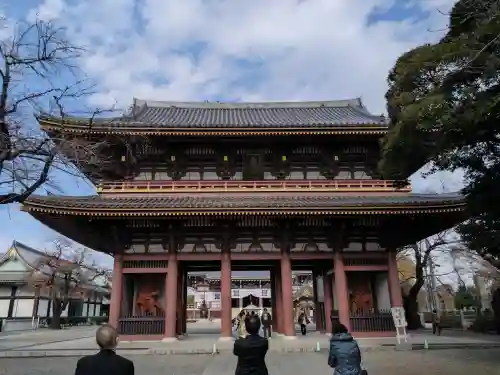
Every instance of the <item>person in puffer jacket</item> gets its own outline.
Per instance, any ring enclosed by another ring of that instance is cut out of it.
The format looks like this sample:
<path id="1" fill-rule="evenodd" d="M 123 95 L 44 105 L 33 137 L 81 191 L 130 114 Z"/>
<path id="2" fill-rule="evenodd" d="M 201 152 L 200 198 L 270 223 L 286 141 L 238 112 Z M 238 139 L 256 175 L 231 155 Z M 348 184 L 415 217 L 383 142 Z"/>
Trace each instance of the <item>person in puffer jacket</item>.
<path id="1" fill-rule="evenodd" d="M 330 340 L 330 345 L 328 361 L 328 365 L 335 370 L 335 375 L 362 375 L 361 358 L 361 354 L 359 346 L 345 326 L 335 321 L 332 331 L 332 336 Z"/>

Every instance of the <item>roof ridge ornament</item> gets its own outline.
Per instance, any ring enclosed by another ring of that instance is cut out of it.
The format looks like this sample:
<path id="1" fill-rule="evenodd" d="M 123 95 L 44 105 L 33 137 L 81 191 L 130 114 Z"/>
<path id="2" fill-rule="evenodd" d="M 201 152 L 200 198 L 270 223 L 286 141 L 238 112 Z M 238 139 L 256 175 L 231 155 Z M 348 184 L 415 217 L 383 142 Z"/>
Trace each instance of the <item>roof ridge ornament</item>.
<path id="1" fill-rule="evenodd" d="M 8 250 L 7 254 L 8 258 L 8 259 L 12 260 L 16 260 L 18 256 L 17 251 L 14 245 L 12 245 Z"/>

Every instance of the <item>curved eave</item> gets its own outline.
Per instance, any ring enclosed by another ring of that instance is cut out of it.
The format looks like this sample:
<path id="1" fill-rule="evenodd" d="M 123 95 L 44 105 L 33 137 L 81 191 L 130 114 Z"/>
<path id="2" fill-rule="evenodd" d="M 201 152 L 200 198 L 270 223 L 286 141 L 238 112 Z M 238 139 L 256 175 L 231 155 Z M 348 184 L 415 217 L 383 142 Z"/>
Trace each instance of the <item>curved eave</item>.
<path id="1" fill-rule="evenodd" d="M 171 136 L 269 136 L 304 135 L 361 135 L 382 136 L 388 133 L 388 128 L 385 124 L 384 126 L 370 124 L 342 125 L 338 125 L 311 127 L 267 128 L 233 128 L 229 127 L 221 128 L 210 128 L 206 127 L 202 128 L 190 128 L 175 127 L 135 125 L 128 125 L 123 123 L 113 122 L 113 126 L 97 123 L 90 125 L 84 121 L 72 120 L 61 120 L 45 118 L 38 118 L 42 130 L 49 132 L 60 132 L 78 134 L 113 135 L 118 135 Z"/>
<path id="2" fill-rule="evenodd" d="M 26 203 L 22 206 L 22 210 L 32 214 L 42 214 L 72 216 L 109 217 L 167 217 L 204 216 L 308 216 L 314 215 L 323 216 L 337 215 L 339 216 L 358 215 L 402 215 L 417 214 L 421 215 L 430 214 L 452 213 L 455 212 L 459 213 L 465 210 L 465 202 L 451 203 L 453 204 L 429 205 L 418 204 L 412 205 L 374 206 L 344 206 L 336 208 L 325 209 L 320 207 L 314 208 L 295 209 L 279 208 L 247 208 L 215 209 L 165 208 L 129 209 L 125 207 L 118 209 L 88 209 L 82 208 L 76 209 L 72 208 L 44 206 L 40 204 L 34 204 Z"/>

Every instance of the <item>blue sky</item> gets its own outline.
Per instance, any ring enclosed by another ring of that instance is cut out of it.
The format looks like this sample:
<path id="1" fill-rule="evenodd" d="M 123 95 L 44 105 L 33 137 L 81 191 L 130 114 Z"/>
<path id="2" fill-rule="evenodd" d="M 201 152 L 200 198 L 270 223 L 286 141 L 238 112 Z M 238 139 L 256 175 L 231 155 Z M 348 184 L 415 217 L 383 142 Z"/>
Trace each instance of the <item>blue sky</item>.
<path id="1" fill-rule="evenodd" d="M 116 104 L 121 108 L 129 106 L 133 98 L 167 100 L 227 100 L 231 101 L 286 100 L 327 100 L 361 97 L 368 109 L 376 114 L 385 112 L 384 97 L 387 73 L 399 55 L 415 46 L 438 38 L 447 21 L 445 14 L 453 4 L 453 0 L 251 0 L 43 0 L 0 0 L 0 9 L 10 22 L 31 21 L 37 16 L 66 28 L 69 39 L 89 50 L 79 64 L 92 81 L 98 83 L 99 91 L 89 98 L 87 105 L 105 107 Z M 14 205 L 0 207 L 0 248 L 6 248 L 13 238 L 37 248 L 45 248 L 58 235 L 21 211 Z M 443 173 L 424 180 L 417 173 L 413 178 L 415 192 L 457 191 L 461 185 L 461 175 Z M 94 188 L 81 179 L 62 174 L 55 174 L 59 189 L 66 195 L 86 195 L 94 193 Z M 101 261 L 109 264 L 109 257 L 99 257 Z"/>

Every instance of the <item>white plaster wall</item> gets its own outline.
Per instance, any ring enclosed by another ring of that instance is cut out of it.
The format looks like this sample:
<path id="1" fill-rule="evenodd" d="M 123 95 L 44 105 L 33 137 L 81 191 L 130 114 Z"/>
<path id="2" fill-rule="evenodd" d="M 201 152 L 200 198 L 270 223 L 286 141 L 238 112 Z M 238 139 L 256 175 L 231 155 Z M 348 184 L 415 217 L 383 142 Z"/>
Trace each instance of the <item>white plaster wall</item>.
<path id="1" fill-rule="evenodd" d="M 323 277 L 318 277 L 317 280 L 317 286 L 318 302 L 324 302 L 324 294 L 323 281 Z"/>
<path id="2" fill-rule="evenodd" d="M 82 312 L 82 316 L 89 316 L 88 312 L 87 314 L 88 305 L 87 303 L 83 303 Z M 90 314 L 90 311 L 89 312 Z"/>
<path id="3" fill-rule="evenodd" d="M 63 312 L 62 310 L 61 317 L 67 317 L 68 315 L 68 313 L 69 303 L 64 310 Z M 52 313 L 52 310 L 51 311 Z"/>
<path id="4" fill-rule="evenodd" d="M 33 296 L 33 298 L 35 294 L 34 289 L 28 286 L 24 286 L 26 287 L 18 288 L 16 292 L 16 296 L 21 296 L 26 297 Z"/>
<path id="5" fill-rule="evenodd" d="M 0 296 L 5 297 L 9 297 L 11 294 L 11 290 L 12 290 L 11 286 L 0 286 Z"/>
<path id="6" fill-rule="evenodd" d="M 29 319 L 17 320 L 5 320 L 4 319 L 2 328 L 3 332 L 17 331 L 21 331 L 32 330 L 33 328 L 33 322 L 32 320 L 28 318 Z"/>
<path id="7" fill-rule="evenodd" d="M 47 316 L 47 312 L 48 306 L 50 302 L 49 300 L 39 300 L 38 311 L 38 315 L 41 317 L 45 317 Z"/>
<path id="8" fill-rule="evenodd" d="M 390 310 L 391 306 L 387 273 L 378 273 L 375 278 L 375 291 L 377 300 L 378 310 Z"/>
<path id="9" fill-rule="evenodd" d="M 32 317 L 33 312 L 34 300 L 35 299 L 16 299 L 14 303 L 13 316 L 14 317 Z"/>
<path id="10" fill-rule="evenodd" d="M 7 317 L 8 313 L 9 306 L 10 302 L 9 300 L 0 300 L 0 317 Z"/>

